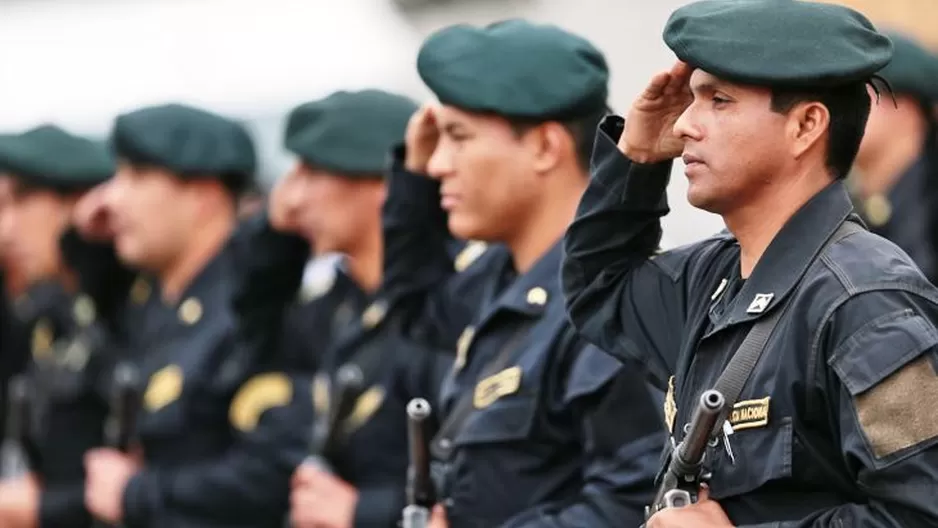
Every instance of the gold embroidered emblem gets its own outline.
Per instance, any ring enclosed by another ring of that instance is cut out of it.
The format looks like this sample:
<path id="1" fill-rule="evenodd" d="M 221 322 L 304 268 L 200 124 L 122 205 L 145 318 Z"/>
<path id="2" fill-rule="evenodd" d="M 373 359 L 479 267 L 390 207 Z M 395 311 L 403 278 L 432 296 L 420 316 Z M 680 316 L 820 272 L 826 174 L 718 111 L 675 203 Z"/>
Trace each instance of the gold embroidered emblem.
<path id="1" fill-rule="evenodd" d="M 328 376 L 324 373 L 318 373 L 314 376 L 312 395 L 314 409 L 318 415 L 325 416 L 329 413 L 330 407 L 330 381 Z"/>
<path id="2" fill-rule="evenodd" d="M 481 409 L 489 406 L 502 397 L 516 393 L 520 388 L 522 372 L 520 367 L 516 366 L 502 371 L 480 381 L 475 388 L 473 402 L 475 408 Z"/>
<path id="3" fill-rule="evenodd" d="M 244 432 L 251 432 L 255 430 L 263 413 L 270 409 L 288 405 L 292 401 L 293 393 L 293 387 L 289 378 L 284 373 L 266 373 L 254 377 L 247 381 L 237 393 L 230 406 L 229 417 L 230 423 L 238 430 Z"/>
<path id="4" fill-rule="evenodd" d="M 344 423 L 343 428 L 346 434 L 349 434 L 363 425 L 368 421 L 381 406 L 385 397 L 385 392 L 383 388 L 379 386 L 375 386 L 370 388 L 359 396 L 352 411 Z"/>
<path id="5" fill-rule="evenodd" d="M 457 371 L 461 370 L 466 364 L 468 353 L 475 331 L 474 327 L 468 326 L 463 331 L 458 340 L 457 346 L 456 356 L 453 369 Z"/>
<path id="6" fill-rule="evenodd" d="M 150 412 L 155 412 L 165 407 L 178 399 L 182 393 L 184 382 L 184 378 L 182 370 L 178 365 L 169 365 L 159 370 L 151 376 L 146 390 L 144 394 L 144 407 Z"/>
<path id="7" fill-rule="evenodd" d="M 50 320 L 43 318 L 37 321 L 34 327 L 31 340 L 31 349 L 33 358 L 40 360 L 47 358 L 51 352 L 54 341 L 54 333 Z"/>
<path id="8" fill-rule="evenodd" d="M 465 270 L 483 254 L 487 249 L 487 243 L 479 241 L 472 241 L 467 243 L 463 250 L 459 253 L 454 261 L 454 268 L 457 272 L 461 272 Z"/>
<path id="9" fill-rule="evenodd" d="M 675 398 L 675 389 L 674 385 L 675 381 L 675 376 L 670 376 L 668 383 L 668 388 L 663 407 L 666 424 L 670 433 L 673 434 L 673 427 L 677 412 L 677 408 Z"/>
<path id="10" fill-rule="evenodd" d="M 178 314 L 181 320 L 188 325 L 194 325 L 200 320 L 203 314 L 203 308 L 199 300 L 195 298 L 188 298 L 179 306 Z"/>

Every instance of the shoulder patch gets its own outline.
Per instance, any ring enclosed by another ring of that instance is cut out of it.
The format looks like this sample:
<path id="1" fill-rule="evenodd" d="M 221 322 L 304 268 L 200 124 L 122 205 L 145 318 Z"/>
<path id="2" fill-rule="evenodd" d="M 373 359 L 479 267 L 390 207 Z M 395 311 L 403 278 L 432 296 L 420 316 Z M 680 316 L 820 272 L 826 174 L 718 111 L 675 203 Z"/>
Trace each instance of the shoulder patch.
<path id="1" fill-rule="evenodd" d="M 457 256 L 454 262 L 454 268 L 457 272 L 461 272 L 465 270 L 481 256 L 488 249 L 488 244 L 480 241 L 470 241 L 467 244 Z"/>
<path id="2" fill-rule="evenodd" d="M 165 407 L 178 399 L 182 392 L 184 384 L 184 376 L 181 368 L 176 365 L 169 365 L 159 370 L 150 377 L 143 399 L 145 409 L 151 412 L 155 412 Z"/>
<path id="3" fill-rule="evenodd" d="M 266 373 L 254 377 L 247 381 L 239 390 L 232 401 L 229 413 L 230 423 L 241 432 L 251 432 L 255 430 L 263 413 L 270 409 L 288 405 L 293 399 L 293 386 L 290 379 L 284 373 Z"/>
<path id="4" fill-rule="evenodd" d="M 490 406 L 496 401 L 501 398 L 518 392 L 521 384 L 522 372 L 520 366 L 516 366 L 504 370 L 480 381 L 476 386 L 473 397 L 473 403 L 475 408 L 480 409 Z"/>
<path id="5" fill-rule="evenodd" d="M 734 431 L 764 427 L 769 423 L 770 397 L 765 398 L 741 401 L 737 402 L 730 413 L 728 420 Z"/>
<path id="6" fill-rule="evenodd" d="M 363 425 L 368 421 L 381 406 L 385 398 L 385 390 L 380 386 L 373 386 L 360 395 L 351 413 L 345 421 L 343 428 L 347 434 L 349 434 Z"/>

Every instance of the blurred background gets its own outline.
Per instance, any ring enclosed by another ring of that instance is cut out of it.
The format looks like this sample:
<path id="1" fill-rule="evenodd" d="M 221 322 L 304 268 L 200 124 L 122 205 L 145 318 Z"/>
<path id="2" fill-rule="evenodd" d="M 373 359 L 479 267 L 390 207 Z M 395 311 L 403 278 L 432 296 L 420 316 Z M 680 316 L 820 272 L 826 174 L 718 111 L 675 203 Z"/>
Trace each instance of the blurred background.
<path id="1" fill-rule="evenodd" d="M 670 12 L 687 1 L 679 0 L 0 0 L 0 132 L 21 130 L 43 122 L 54 122 L 74 132 L 105 135 L 115 115 L 142 105 L 176 101 L 200 105 L 244 120 L 254 133 L 262 156 L 262 184 L 269 186 L 292 162 L 279 146 L 284 115 L 293 105 L 342 89 L 375 87 L 402 92 L 423 101 L 428 95 L 415 72 L 416 52 L 423 38 L 440 27 L 461 21 L 480 24 L 513 16 L 558 24 L 585 36 L 606 52 L 612 71 L 612 106 L 621 113 L 653 73 L 669 66 L 674 57 L 661 41 L 661 30 Z M 838 0 L 867 13 L 880 27 L 904 30 L 938 51 L 938 0 Z M 690 242 L 723 228 L 719 218 L 690 208 L 685 201 L 682 167 L 677 166 L 670 190 L 673 211 L 665 223 L 665 241 L 669 246 Z"/>

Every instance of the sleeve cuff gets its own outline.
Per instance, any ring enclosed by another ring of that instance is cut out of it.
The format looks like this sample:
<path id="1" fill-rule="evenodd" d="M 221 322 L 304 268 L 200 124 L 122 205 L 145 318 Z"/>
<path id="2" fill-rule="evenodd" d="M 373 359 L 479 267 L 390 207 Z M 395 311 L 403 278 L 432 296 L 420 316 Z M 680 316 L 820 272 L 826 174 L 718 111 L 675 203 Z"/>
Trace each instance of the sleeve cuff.
<path id="1" fill-rule="evenodd" d="M 403 486 L 399 489 L 394 486 L 382 487 L 363 488 L 359 490 L 359 498 L 356 506 L 353 525 L 355 528 L 377 526 L 392 526 L 397 524 L 400 519 L 406 500 L 403 490 Z"/>
<path id="2" fill-rule="evenodd" d="M 144 470 L 131 478 L 126 486 L 123 497 L 123 521 L 122 525 L 126 528 L 142 528 L 148 525 L 153 513 L 158 510 L 161 502 L 161 494 L 156 474 Z"/>
<path id="3" fill-rule="evenodd" d="M 617 144 L 624 128 L 624 119 L 619 116 L 608 116 L 598 127 L 591 163 L 592 179 L 608 190 L 618 193 L 624 205 L 643 209 L 666 207 L 666 191 L 670 178 L 672 160 L 651 164 L 638 164 L 626 157 L 618 148 Z"/>
<path id="4" fill-rule="evenodd" d="M 39 528 L 67 528 L 90 525 L 91 517 L 84 505 L 84 488 L 82 483 L 70 487 L 43 490 L 40 496 L 39 513 Z"/>

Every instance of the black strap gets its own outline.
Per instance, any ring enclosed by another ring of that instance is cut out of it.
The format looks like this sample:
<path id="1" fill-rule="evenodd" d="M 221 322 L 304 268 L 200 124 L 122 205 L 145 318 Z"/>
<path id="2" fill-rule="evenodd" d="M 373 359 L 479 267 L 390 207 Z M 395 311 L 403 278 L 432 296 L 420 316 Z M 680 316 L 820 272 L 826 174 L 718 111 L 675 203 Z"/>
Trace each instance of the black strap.
<path id="1" fill-rule="evenodd" d="M 455 405 L 452 412 L 448 416 L 431 442 L 430 449 L 434 459 L 441 461 L 449 461 L 455 446 L 454 442 L 457 436 L 462 430 L 474 409 L 474 391 L 468 391 Z M 479 378 L 481 380 L 497 373 L 506 367 L 519 341 L 527 334 L 529 324 L 521 324 L 516 330 L 510 339 L 505 342 L 494 359 L 485 366 Z"/>
<path id="2" fill-rule="evenodd" d="M 715 424 L 712 434 L 717 434 L 724 426 L 725 421 L 739 397 L 743 389 L 765 349 L 768 340 L 774 331 L 782 315 L 786 312 L 797 292 L 803 280 L 803 275 L 798 281 L 795 288 L 781 304 L 766 317 L 757 321 L 751 329 L 735 353 L 717 381 L 714 388 L 723 395 L 726 402 L 726 408 Z M 826 252 L 831 245 L 854 233 L 862 232 L 863 228 L 852 221 L 848 220 L 841 224 L 815 257 L 815 259 Z"/>

